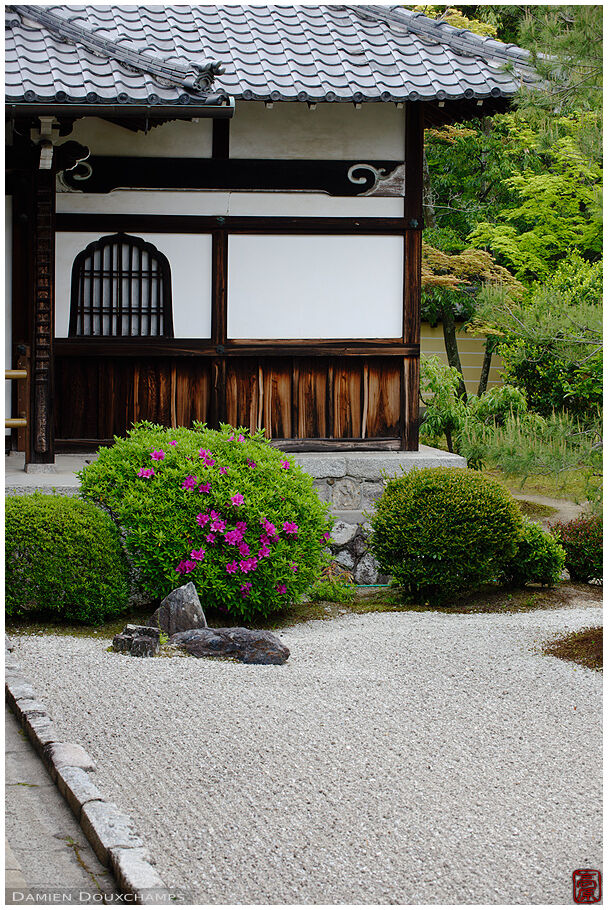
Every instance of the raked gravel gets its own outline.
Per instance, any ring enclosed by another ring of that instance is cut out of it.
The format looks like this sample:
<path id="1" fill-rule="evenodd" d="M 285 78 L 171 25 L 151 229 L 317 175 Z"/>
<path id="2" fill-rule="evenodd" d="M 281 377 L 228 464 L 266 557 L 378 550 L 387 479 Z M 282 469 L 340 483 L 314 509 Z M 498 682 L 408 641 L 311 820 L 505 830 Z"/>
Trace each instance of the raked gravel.
<path id="1" fill-rule="evenodd" d="M 570 904 L 572 870 L 582 867 L 601 868 L 600 737 L 601 674 L 539 653 L 539 644 L 568 631 L 602 622 L 600 609 L 587 608 L 513 614 L 388 613 L 344 616 L 337 620 L 310 622 L 279 633 L 293 653 L 285 666 L 252 666 L 192 658 L 140 659 L 106 652 L 108 641 L 80 638 L 25 636 L 15 640 L 15 653 L 62 735 L 84 746 L 98 763 L 95 781 L 105 796 L 131 815 L 156 861 L 161 878 L 188 903 L 322 904 Z"/>

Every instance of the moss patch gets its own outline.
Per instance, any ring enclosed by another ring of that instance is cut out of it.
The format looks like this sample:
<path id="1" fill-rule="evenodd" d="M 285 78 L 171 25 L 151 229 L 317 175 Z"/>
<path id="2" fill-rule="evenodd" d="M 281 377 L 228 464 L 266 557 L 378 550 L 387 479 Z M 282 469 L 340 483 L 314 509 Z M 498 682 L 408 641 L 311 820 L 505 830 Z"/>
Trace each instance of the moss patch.
<path id="1" fill-rule="evenodd" d="M 591 669 L 598 670 L 603 670 L 603 627 L 591 627 L 571 634 L 548 644 L 543 647 L 543 653 L 580 664 Z"/>
<path id="2" fill-rule="evenodd" d="M 522 513 L 529 518 L 533 519 L 538 519 L 551 517 L 557 514 L 559 510 L 554 507 L 526 500 L 517 500 L 518 505 Z"/>

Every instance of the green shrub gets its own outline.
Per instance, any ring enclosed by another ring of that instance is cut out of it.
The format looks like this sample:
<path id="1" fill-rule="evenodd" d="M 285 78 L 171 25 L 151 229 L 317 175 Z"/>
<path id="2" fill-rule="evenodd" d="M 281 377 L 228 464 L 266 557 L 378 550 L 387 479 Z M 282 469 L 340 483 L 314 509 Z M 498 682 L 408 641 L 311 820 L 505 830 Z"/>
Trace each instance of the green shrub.
<path id="1" fill-rule="evenodd" d="M 551 526 L 551 530 L 558 538 L 565 551 L 565 566 L 573 582 L 587 582 L 593 580 L 601 581 L 603 577 L 603 519 L 599 516 L 589 516 L 575 519 L 566 523 L 558 522 Z"/>
<path id="2" fill-rule="evenodd" d="M 371 545 L 381 571 L 394 577 L 412 596 L 440 602 L 453 594 L 496 578 L 504 564 L 514 555 L 522 535 L 522 516 L 515 501 L 508 491 L 499 484 L 475 472 L 456 468 L 430 468 L 422 470 L 411 470 L 408 474 L 388 481 L 371 522 L 373 531 Z"/>
<path id="3" fill-rule="evenodd" d="M 516 585 L 524 585 L 528 583 L 536 583 L 550 586 L 559 582 L 565 561 L 565 553 L 563 548 L 552 534 L 543 530 L 539 524 L 524 517 L 523 538 L 520 542 L 516 553 L 503 569 L 504 579 L 509 583 Z"/>
<path id="4" fill-rule="evenodd" d="M 260 432 L 251 436 L 247 430 L 223 426 L 220 431 L 209 430 L 202 424 L 176 430 L 142 422 L 110 448 L 100 450 L 99 459 L 81 472 L 83 496 L 108 506 L 126 535 L 126 545 L 144 591 L 152 597 L 162 596 L 189 579 L 195 583 L 204 607 L 249 620 L 258 615 L 266 616 L 297 600 L 318 576 L 331 524 L 327 506 L 320 501 L 312 481 L 292 459 L 271 446 Z"/>
<path id="5" fill-rule="evenodd" d="M 128 567 L 117 530 L 111 519 L 96 507 L 75 498 L 37 494 L 7 497 L 5 516 L 6 578 L 6 615 L 33 613 L 91 624 L 96 624 L 126 609 L 129 594 Z"/>
<path id="6" fill-rule="evenodd" d="M 352 575 L 349 571 L 341 568 L 336 562 L 332 562 L 321 571 L 320 577 L 314 583 L 307 593 L 309 599 L 313 602 L 325 601 L 337 603 L 351 604 L 354 599 L 356 587 L 353 583 Z"/>

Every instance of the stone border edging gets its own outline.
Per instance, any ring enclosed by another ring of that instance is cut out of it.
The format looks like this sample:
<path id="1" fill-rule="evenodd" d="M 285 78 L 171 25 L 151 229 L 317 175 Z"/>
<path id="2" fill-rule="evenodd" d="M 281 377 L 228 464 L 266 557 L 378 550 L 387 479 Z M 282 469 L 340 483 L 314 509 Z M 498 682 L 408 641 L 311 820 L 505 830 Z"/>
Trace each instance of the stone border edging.
<path id="1" fill-rule="evenodd" d="M 114 804 L 106 801 L 87 773 L 95 770 L 95 763 L 81 746 L 61 741 L 43 704 L 37 700 L 34 690 L 26 678 L 22 676 L 20 667 L 12 653 L 13 647 L 7 635 L 5 641 L 5 678 L 6 700 L 77 820 L 101 863 L 112 870 L 122 891 L 134 895 L 138 904 L 170 904 L 170 893 L 151 863 L 151 858 L 143 842 L 134 830 L 133 821 Z"/>

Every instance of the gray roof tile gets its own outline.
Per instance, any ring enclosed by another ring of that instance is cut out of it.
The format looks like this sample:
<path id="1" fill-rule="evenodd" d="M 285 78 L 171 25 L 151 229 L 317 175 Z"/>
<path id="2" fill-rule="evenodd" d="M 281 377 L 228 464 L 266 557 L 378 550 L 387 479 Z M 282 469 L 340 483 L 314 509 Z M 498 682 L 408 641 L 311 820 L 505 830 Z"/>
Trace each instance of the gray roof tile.
<path id="1" fill-rule="evenodd" d="M 6 74 L 7 101 L 18 102 L 27 98 L 50 103 L 59 96 L 74 103 L 94 94 L 100 103 L 135 102 L 156 98 L 160 104 L 202 103 L 203 94 L 185 90 L 184 81 L 196 63 L 219 59 L 227 71 L 216 79 L 214 87 L 235 97 L 262 100 L 378 100 L 401 101 L 414 97 L 422 99 L 507 98 L 515 93 L 521 80 L 532 79 L 527 51 L 422 16 L 397 6 L 90 6 L 7 7 Z"/>

